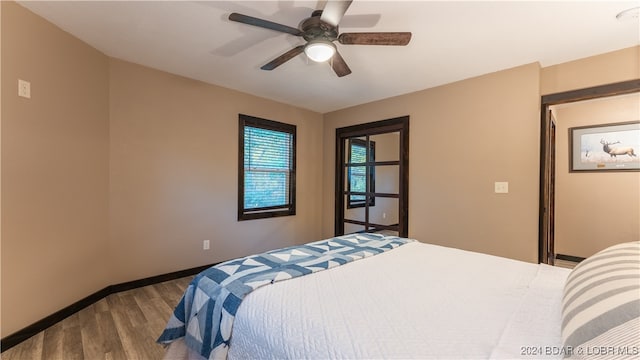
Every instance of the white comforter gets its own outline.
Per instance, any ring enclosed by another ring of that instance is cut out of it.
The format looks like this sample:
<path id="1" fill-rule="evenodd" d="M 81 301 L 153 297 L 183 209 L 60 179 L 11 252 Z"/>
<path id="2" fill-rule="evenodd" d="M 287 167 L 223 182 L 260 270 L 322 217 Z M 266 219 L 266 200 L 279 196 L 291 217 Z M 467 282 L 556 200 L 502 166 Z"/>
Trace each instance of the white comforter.
<path id="1" fill-rule="evenodd" d="M 388 252 L 332 269 L 262 287 L 247 296 L 237 312 L 228 357 L 232 359 L 349 359 L 400 358 L 404 359 L 517 358 L 561 358 L 560 311 L 562 289 L 568 270 L 415 242 Z M 166 358 L 187 358 L 183 344 L 174 343 Z"/>

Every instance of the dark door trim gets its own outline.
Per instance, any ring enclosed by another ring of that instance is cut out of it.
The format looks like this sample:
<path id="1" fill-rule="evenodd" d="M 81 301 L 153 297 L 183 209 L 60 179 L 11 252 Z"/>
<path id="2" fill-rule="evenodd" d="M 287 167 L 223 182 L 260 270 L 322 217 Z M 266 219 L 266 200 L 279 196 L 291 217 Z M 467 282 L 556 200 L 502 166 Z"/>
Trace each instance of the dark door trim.
<path id="1" fill-rule="evenodd" d="M 393 132 L 399 132 L 400 140 L 400 153 L 399 170 L 400 174 L 399 191 L 399 217 L 398 232 L 401 237 L 408 237 L 408 192 L 409 188 L 408 184 L 409 178 L 408 172 L 409 166 L 409 115 L 395 118 L 350 126 L 336 129 L 336 135 L 335 184 L 335 200 L 334 231 L 336 236 L 344 235 L 344 187 L 345 167 L 343 164 L 345 157 L 344 139 L 355 137 L 368 136 Z M 387 194 L 376 194 L 374 196 L 383 196 Z"/>
<path id="2" fill-rule="evenodd" d="M 553 253 L 553 249 L 549 249 L 547 245 L 547 224 L 552 223 L 552 219 L 548 219 L 554 211 L 546 211 L 547 206 L 544 205 L 550 203 L 548 191 L 548 181 L 553 181 L 546 175 L 546 170 L 550 164 L 549 153 L 549 139 L 548 135 L 551 127 L 551 117 L 548 115 L 550 106 L 560 104 L 613 96 L 640 92 L 640 79 L 632 80 L 575 90 L 545 95 L 541 97 L 540 163 L 539 204 L 539 252 L 538 261 L 541 263 L 548 263 L 548 254 Z"/>

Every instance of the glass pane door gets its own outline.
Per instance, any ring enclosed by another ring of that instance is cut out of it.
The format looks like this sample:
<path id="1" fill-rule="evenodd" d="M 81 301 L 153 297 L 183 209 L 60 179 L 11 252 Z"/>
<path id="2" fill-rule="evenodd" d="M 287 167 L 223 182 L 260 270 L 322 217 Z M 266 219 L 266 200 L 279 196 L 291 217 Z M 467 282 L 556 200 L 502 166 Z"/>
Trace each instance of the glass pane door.
<path id="1" fill-rule="evenodd" d="M 336 236 L 349 233 L 372 232 L 408 237 L 408 163 L 409 141 L 409 116 L 397 118 L 340 128 L 336 129 L 336 163 L 335 232 Z"/>
<path id="2" fill-rule="evenodd" d="M 387 133 L 343 138 L 344 155 L 343 164 L 343 184 L 344 188 L 343 211 L 344 233 L 369 232 L 377 232 L 392 235 L 399 234 L 400 147 L 400 133 L 396 131 Z"/>

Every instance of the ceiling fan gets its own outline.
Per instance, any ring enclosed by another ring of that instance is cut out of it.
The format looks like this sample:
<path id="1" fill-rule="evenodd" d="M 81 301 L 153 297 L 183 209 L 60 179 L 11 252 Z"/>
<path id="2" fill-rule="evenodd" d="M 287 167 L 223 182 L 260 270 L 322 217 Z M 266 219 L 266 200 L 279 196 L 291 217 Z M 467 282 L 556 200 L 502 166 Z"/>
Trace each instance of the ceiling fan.
<path id="1" fill-rule="evenodd" d="M 237 13 L 229 14 L 229 20 L 303 37 L 308 43 L 296 47 L 279 56 L 261 67 L 262 70 L 272 70 L 303 52 L 311 59 L 318 62 L 322 62 L 331 59 L 331 65 L 336 74 L 340 77 L 350 74 L 351 70 L 337 50 L 334 41 L 338 41 L 341 45 L 390 45 L 403 46 L 408 44 L 411 38 L 411 32 L 374 32 L 352 33 L 339 33 L 338 24 L 353 1 L 328 0 L 323 10 L 314 10 L 310 17 L 303 20 L 297 28 L 291 27 L 266 20 Z"/>

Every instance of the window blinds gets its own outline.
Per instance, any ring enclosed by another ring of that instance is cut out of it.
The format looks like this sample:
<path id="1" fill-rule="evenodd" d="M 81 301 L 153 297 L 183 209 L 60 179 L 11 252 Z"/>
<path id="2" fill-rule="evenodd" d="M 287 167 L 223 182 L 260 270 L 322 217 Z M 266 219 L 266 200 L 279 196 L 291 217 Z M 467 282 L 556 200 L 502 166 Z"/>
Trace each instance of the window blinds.
<path id="1" fill-rule="evenodd" d="M 282 207 L 288 207 L 290 203 L 290 197 L 289 193 L 292 167 L 293 134 L 274 130 L 270 130 L 256 127 L 245 126 L 244 131 L 244 210 L 261 210 Z"/>

